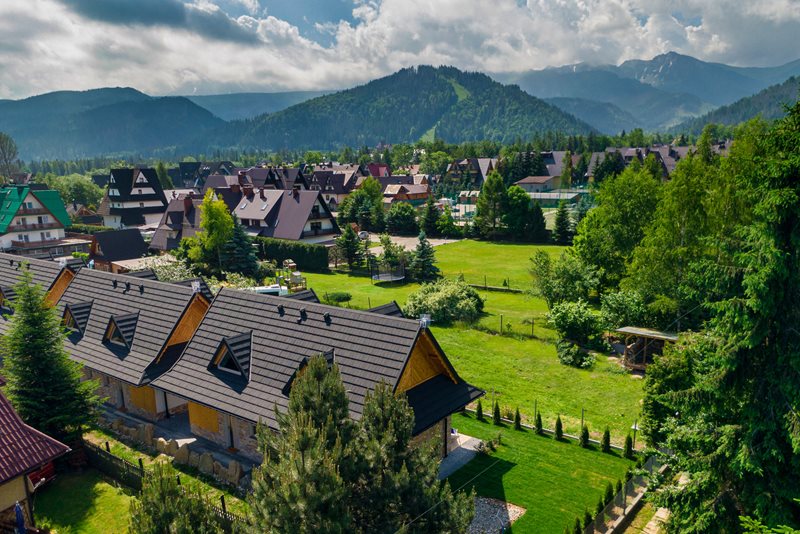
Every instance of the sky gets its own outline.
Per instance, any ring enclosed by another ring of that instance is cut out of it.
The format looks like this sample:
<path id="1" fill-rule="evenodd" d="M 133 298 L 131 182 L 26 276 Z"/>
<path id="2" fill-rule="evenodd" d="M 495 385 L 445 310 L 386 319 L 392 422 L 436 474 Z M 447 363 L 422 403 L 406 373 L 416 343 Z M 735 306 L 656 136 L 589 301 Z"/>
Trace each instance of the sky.
<path id="1" fill-rule="evenodd" d="M 528 70 L 576 63 L 617 64 L 628 59 L 647 59 L 670 50 L 707 60 L 743 66 L 773 66 L 800 58 L 800 0 L 213 0 L 0 0 L 0 98 L 21 98 L 56 90 L 82 90 L 99 87 L 130 86 L 152 95 L 211 94 L 247 91 L 324 90 L 347 88 L 396 71 L 404 67 L 421 64 L 448 65 L 490 73 Z"/>

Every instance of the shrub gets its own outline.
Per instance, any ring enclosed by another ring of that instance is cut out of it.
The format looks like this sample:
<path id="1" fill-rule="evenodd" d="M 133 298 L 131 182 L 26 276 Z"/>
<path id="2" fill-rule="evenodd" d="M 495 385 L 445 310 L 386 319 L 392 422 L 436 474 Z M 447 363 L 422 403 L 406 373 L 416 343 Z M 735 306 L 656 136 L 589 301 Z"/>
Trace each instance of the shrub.
<path id="1" fill-rule="evenodd" d="M 349 302 L 352 298 L 351 294 L 347 292 L 333 292 L 325 294 L 325 301 L 330 304 L 334 304 L 338 305 L 340 304 Z"/>
<path id="2" fill-rule="evenodd" d="M 588 526 L 592 524 L 593 520 L 592 514 L 587 510 L 585 510 L 584 515 L 582 526 L 585 530 Z"/>
<path id="3" fill-rule="evenodd" d="M 476 290 L 459 279 L 442 279 L 433 283 L 425 284 L 418 290 L 410 295 L 404 308 L 408 315 L 417 317 L 425 313 L 429 314 L 434 322 L 445 324 L 456 321 L 473 322 L 479 318 L 483 310 L 484 302 Z"/>
<path id="4" fill-rule="evenodd" d="M 615 494 L 617 494 L 622 491 L 622 489 L 623 485 L 621 480 L 619 478 L 616 483 L 615 490 Z"/>
<path id="5" fill-rule="evenodd" d="M 586 345 L 601 333 L 600 323 L 597 317 L 583 300 L 575 302 L 564 302 L 555 304 L 547 315 L 548 323 L 564 338 L 570 340 L 581 345 Z"/>
<path id="6" fill-rule="evenodd" d="M 588 426 L 584 425 L 581 430 L 579 438 L 579 445 L 584 448 L 588 448 L 589 444 L 589 433 Z"/>
<path id="7" fill-rule="evenodd" d="M 603 511 L 605 507 L 605 504 L 602 497 L 598 500 L 598 502 L 595 509 L 595 516 L 599 516 Z"/>
<path id="8" fill-rule="evenodd" d="M 515 411 L 514 418 L 514 427 L 517 431 L 522 429 L 521 422 L 521 418 L 518 406 Z"/>
<path id="9" fill-rule="evenodd" d="M 603 434 L 601 441 L 601 451 L 605 453 L 611 453 L 610 435 L 610 431 L 609 427 L 606 427 Z"/>
<path id="10" fill-rule="evenodd" d="M 555 427 L 555 436 L 556 440 L 560 440 L 563 439 L 563 427 L 562 422 L 560 418 L 560 415 L 558 415 L 556 420 Z"/>
<path id="11" fill-rule="evenodd" d="M 493 410 L 493 424 L 496 425 L 500 425 L 502 424 L 501 413 L 499 405 L 499 404 L 495 399 Z"/>
<path id="12" fill-rule="evenodd" d="M 416 211 L 411 204 L 404 202 L 399 202 L 392 205 L 386 215 L 386 225 L 388 233 L 395 235 L 413 235 L 418 233 L 419 229 L 416 216 Z"/>
<path id="13" fill-rule="evenodd" d="M 561 340 L 556 344 L 558 359 L 562 364 L 580 368 L 591 368 L 597 359 L 589 353 L 582 350 L 577 346 L 569 341 Z"/>
<path id="14" fill-rule="evenodd" d="M 630 434 L 628 434 L 625 439 L 623 454 L 624 457 L 629 459 L 633 458 L 633 453 L 632 438 Z"/>
<path id="15" fill-rule="evenodd" d="M 301 270 L 316 271 L 326 271 L 328 267 L 328 248 L 322 245 L 305 243 L 295 241 L 263 237 L 255 237 L 254 242 L 257 246 L 257 257 L 261 260 L 274 260 L 278 265 L 282 265 L 284 260 L 289 259 L 293 260 Z"/>
<path id="16" fill-rule="evenodd" d="M 541 435 L 543 432 L 543 428 L 541 414 L 537 411 L 535 418 L 535 430 L 537 434 Z"/>
<path id="17" fill-rule="evenodd" d="M 583 527 L 582 529 L 581 521 L 579 517 L 576 517 L 575 522 L 573 529 L 573 534 L 582 534 L 583 532 Z"/>
<path id="18" fill-rule="evenodd" d="M 615 493 L 614 488 L 611 482 L 607 482 L 604 495 L 604 503 L 607 504 L 611 502 L 614 498 Z"/>
<path id="19" fill-rule="evenodd" d="M 479 398 L 477 402 L 476 413 L 476 419 L 480 421 L 484 421 L 484 417 L 482 407 L 482 403 L 480 399 Z"/>
<path id="20" fill-rule="evenodd" d="M 647 309 L 644 298 L 638 291 L 628 290 L 619 290 L 621 291 L 603 294 L 601 298 L 601 319 L 605 328 L 611 330 L 625 326 L 649 326 Z"/>
<path id="21" fill-rule="evenodd" d="M 96 233 L 115 230 L 115 228 L 103 226 L 99 226 L 82 224 L 73 224 L 66 228 L 66 232 L 72 232 L 77 233 L 88 234 L 92 235 Z"/>

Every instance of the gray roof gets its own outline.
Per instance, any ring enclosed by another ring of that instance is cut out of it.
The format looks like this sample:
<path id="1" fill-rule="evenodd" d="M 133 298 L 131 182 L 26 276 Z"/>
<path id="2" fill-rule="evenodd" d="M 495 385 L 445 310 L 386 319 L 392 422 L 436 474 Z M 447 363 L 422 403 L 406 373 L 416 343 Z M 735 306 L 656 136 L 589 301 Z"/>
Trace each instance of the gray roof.
<path id="1" fill-rule="evenodd" d="M 678 335 L 675 333 L 640 327 L 627 326 L 616 329 L 616 332 L 646 338 L 674 342 L 678 342 Z"/>
<path id="2" fill-rule="evenodd" d="M 216 297 L 194 336 L 175 365 L 152 383 L 155 387 L 253 422 L 263 421 L 276 428 L 274 407 L 285 410 L 288 400 L 288 384 L 304 360 L 319 354 L 332 352 L 349 395 L 351 416 L 357 419 L 361 414 L 366 393 L 371 390 L 382 380 L 396 387 L 415 342 L 423 328 L 418 321 L 382 315 L 361 311 L 223 288 Z M 245 335 L 250 331 L 249 378 L 218 369 L 210 364 L 224 339 Z M 448 414 L 452 411 L 439 414 L 439 419 Z"/>
<path id="3" fill-rule="evenodd" d="M 72 357 L 93 369 L 135 385 L 143 383 L 145 370 L 158 355 L 190 302 L 194 294 L 190 287 L 86 269 L 81 269 L 58 303 L 58 314 L 63 314 L 66 305 L 86 305 L 91 302 L 91 308 L 83 335 L 72 333 L 64 345 Z M 129 344 L 128 349 L 104 342 L 104 336 L 112 318 Z"/>
<path id="4" fill-rule="evenodd" d="M 316 303 L 320 303 L 320 300 L 316 294 L 313 289 L 307 289 L 295 293 L 291 293 L 286 295 L 282 295 L 283 297 L 300 301 L 311 302 Z"/>
<path id="5" fill-rule="evenodd" d="M 371 308 L 367 311 L 374 313 L 396 317 L 405 317 L 404 313 L 395 300 L 383 305 Z"/>
<path id="6" fill-rule="evenodd" d="M 49 290 L 62 271 L 62 267 L 56 261 L 42 260 L 4 253 L 0 253 L 0 289 L 7 300 L 13 302 L 15 295 L 14 286 L 21 280 L 21 263 L 27 263 L 34 284 L 40 285 L 45 291 Z M 11 318 L 6 309 L 3 314 L 0 318 L 0 334 L 5 333 Z"/>

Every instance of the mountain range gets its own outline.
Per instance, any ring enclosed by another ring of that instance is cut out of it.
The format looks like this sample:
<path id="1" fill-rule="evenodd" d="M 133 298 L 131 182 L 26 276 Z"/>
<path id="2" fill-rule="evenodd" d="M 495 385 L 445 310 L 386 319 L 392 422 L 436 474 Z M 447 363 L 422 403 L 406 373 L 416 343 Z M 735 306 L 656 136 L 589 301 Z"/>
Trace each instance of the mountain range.
<path id="1" fill-rule="evenodd" d="M 452 67 L 415 66 L 347 90 L 160 97 L 150 96 L 132 88 L 105 88 L 86 91 L 59 91 L 19 100 L 0 100 L 0 129 L 15 138 L 24 159 L 66 159 L 104 155 L 149 155 L 207 152 L 216 148 L 291 149 L 326 149 L 440 138 L 448 142 L 488 139 L 506 142 L 550 131 L 574 134 L 597 132 L 612 134 L 637 128 L 653 131 L 696 133 L 708 122 L 737 123 L 759 114 L 767 118 L 782 116 L 782 104 L 796 100 L 800 60 L 775 67 L 736 67 L 703 61 L 670 52 L 648 60 L 631 60 L 615 66 L 581 64 L 523 72 L 486 74 L 461 71 Z"/>

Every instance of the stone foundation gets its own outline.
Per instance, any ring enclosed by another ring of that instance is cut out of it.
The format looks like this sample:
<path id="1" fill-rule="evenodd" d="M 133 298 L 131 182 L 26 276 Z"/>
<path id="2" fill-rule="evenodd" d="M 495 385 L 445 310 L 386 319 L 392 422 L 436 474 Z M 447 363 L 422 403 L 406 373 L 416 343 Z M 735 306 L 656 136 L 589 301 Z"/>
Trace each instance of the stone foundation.
<path id="1" fill-rule="evenodd" d="M 230 449 L 232 444 L 237 453 L 255 461 L 262 461 L 262 455 L 258 450 L 258 446 L 257 439 L 255 435 L 255 425 L 242 419 L 218 412 L 217 413 L 218 432 L 212 432 L 200 426 L 193 423 L 191 425 L 191 432 L 196 435 L 219 445 L 223 448 Z M 231 443 L 231 438 L 228 428 L 229 421 L 233 429 L 233 443 Z"/>

